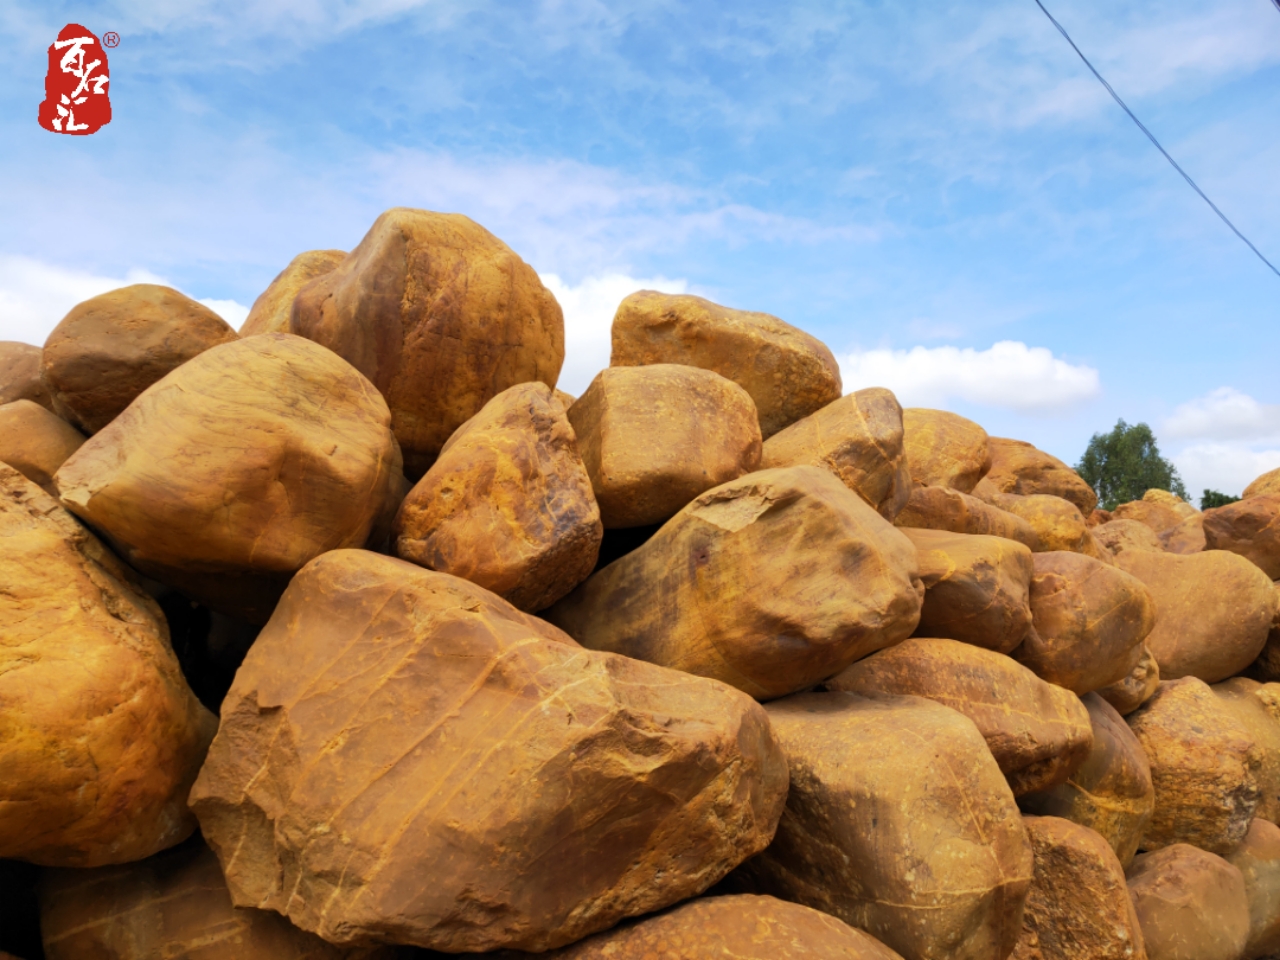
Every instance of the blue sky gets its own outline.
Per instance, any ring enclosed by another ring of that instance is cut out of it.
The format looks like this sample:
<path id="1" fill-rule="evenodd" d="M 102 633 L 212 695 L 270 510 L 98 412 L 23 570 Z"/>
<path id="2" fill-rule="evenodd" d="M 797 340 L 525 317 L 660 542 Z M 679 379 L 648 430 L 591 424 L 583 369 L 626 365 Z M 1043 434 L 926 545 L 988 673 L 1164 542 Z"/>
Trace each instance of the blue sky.
<path id="1" fill-rule="evenodd" d="M 1234 494 L 1262 470 L 1280 465 L 1280 281 L 1202 204 L 1101 89 L 1032 2 L 684 2 L 316 0 L 71 3 L 0 0 L 0 178 L 0 338 L 39 343 L 73 303 L 120 283 L 157 279 L 215 304 L 233 323 L 296 252 L 353 247 L 380 211 L 396 204 L 465 213 L 499 235 L 537 269 L 565 307 L 569 350 L 561 385 L 577 393 L 607 360 L 609 319 L 620 298 L 641 286 L 696 292 L 728 305 L 774 313 L 822 338 L 841 359 L 847 389 L 887 384 L 909 405 L 941 406 L 970 416 L 995 434 L 1030 440 L 1070 462 L 1119 418 L 1150 423 L 1194 493 L 1209 485 Z M 1045 1 L 1163 144 L 1266 255 L 1280 264 L 1280 12 L 1269 0 Z M 68 21 L 123 38 L 110 57 L 113 122 L 93 137 L 58 137 L 35 124 L 48 46 Z"/>

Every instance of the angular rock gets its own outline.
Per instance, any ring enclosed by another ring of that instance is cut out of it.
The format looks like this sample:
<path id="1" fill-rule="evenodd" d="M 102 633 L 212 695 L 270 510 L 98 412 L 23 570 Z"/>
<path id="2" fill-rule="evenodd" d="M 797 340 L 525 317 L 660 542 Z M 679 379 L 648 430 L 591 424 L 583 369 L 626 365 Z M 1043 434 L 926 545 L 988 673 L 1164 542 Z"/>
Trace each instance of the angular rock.
<path id="1" fill-rule="evenodd" d="M 17 858 L 44 865 L 86 867 L 137 860 L 181 841 L 195 828 L 185 800 L 216 723 L 190 692 L 171 649 L 163 614 L 125 566 L 45 493 L 10 467 L 0 465 L 0 583 L 4 584 L 0 614 L 0 778 L 0 858 Z"/>
<path id="2" fill-rule="evenodd" d="M 348 255 L 343 250 L 313 250 L 299 254 L 276 276 L 264 292 L 257 297 L 239 331 L 239 336 L 244 337 L 265 333 L 291 333 L 290 322 L 293 302 L 301 287 L 312 280 L 330 273 Z"/>
<path id="3" fill-rule="evenodd" d="M 1036 545 L 1031 548 L 1037 551 L 1066 551 L 1097 554 L 1097 549 L 1089 528 L 1078 508 L 1062 498 L 1050 495 L 1020 495 L 999 493 L 984 479 L 974 488 L 974 495 L 988 503 L 1025 521 L 1036 534 Z"/>
<path id="4" fill-rule="evenodd" d="M 0 341 L 0 405 L 20 400 L 31 400 L 52 411 L 52 400 L 41 376 L 41 348 L 17 341 Z"/>
<path id="5" fill-rule="evenodd" d="M 1203 527 L 1203 515 L 1198 512 L 1195 516 L 1188 518 L 1181 523 L 1159 535 L 1161 546 L 1166 552 L 1183 555 L 1202 552 L 1207 545 Z"/>
<path id="6" fill-rule="evenodd" d="M 913 488 L 906 504 L 894 519 L 895 526 L 906 528 L 944 530 L 955 533 L 1002 537 L 1021 543 L 1036 552 L 1040 548 L 1038 536 L 1028 522 L 1022 518 L 967 494 L 941 487 L 917 487 Z"/>
<path id="7" fill-rule="evenodd" d="M 1068 500 L 1086 517 L 1097 507 L 1097 494 L 1071 467 L 1056 458 L 1023 441 L 991 437 L 989 443 L 991 467 L 983 478 L 1000 492 L 1021 495 L 1052 495 Z"/>
<path id="8" fill-rule="evenodd" d="M 1099 542 L 1114 554 L 1130 549 L 1139 550 L 1160 551 L 1164 549 L 1158 536 L 1148 525 L 1133 519 L 1116 519 L 1097 526 L 1091 530 Z"/>
<path id="9" fill-rule="evenodd" d="M 769 314 L 731 309 L 696 296 L 640 291 L 622 300 L 612 324 L 612 367 L 668 363 L 684 364 L 711 370 L 739 384 L 753 398 L 758 414 L 761 433 L 765 439 L 835 401 L 843 394 L 839 367 L 830 350 L 815 338 Z"/>
<path id="10" fill-rule="evenodd" d="M 1246 499 L 1258 496 L 1280 492 L 1280 467 L 1261 475 L 1253 480 L 1243 491 L 1241 498 Z"/>
<path id="11" fill-rule="evenodd" d="M 1112 513 L 1114 520 L 1132 520 L 1141 523 L 1158 535 L 1166 532 L 1199 514 L 1195 507 L 1168 491 L 1157 489 L 1147 490 L 1141 500 L 1119 505 Z"/>
<path id="12" fill-rule="evenodd" d="M 913 638 L 858 662 L 827 682 L 826 689 L 869 695 L 878 693 L 919 696 L 952 708 L 974 722 L 1016 796 L 1052 787 L 1068 779 L 1090 753 L 1093 735 L 1088 712 L 1075 694 L 1042 680 L 1006 656 L 953 640 Z"/>
<path id="13" fill-rule="evenodd" d="M 850 393 L 772 436 L 764 444 L 761 459 L 762 469 L 809 465 L 820 466 L 830 471 L 891 523 L 910 496 L 911 480 L 903 443 L 902 411 L 894 395 L 884 388 L 870 388 Z"/>
<path id="14" fill-rule="evenodd" d="M 1250 917 L 1248 942 L 1242 955 L 1243 960 L 1255 960 L 1280 954 L 1280 828 L 1267 819 L 1254 818 L 1242 844 L 1227 860 L 1242 873 Z"/>
<path id="15" fill-rule="evenodd" d="M 304 339 L 285 334 L 263 334 L 209 350 L 161 380 L 63 464 L 56 477 L 64 506 L 107 534 L 132 566 L 225 613 L 264 624 L 288 579 L 309 560 L 327 550 L 366 544 L 384 514 L 395 511 L 404 479 L 387 407 L 366 379 L 336 355 Z"/>
<path id="16" fill-rule="evenodd" d="M 403 502 L 395 521 L 396 555 L 425 567 L 460 576 L 494 592 L 522 610 L 537 611 L 553 604 L 594 570 L 603 532 L 598 508 L 565 411 L 545 384 L 534 382 L 512 387 L 498 395 L 452 436 L 433 465 Z"/>
<path id="17" fill-rule="evenodd" d="M 621 657 L 582 650 L 561 632 L 467 581 L 368 552 L 340 550 L 321 555 L 294 577 L 275 615 L 250 650 L 222 707 L 222 723 L 190 798 L 204 835 L 219 856 L 234 903 L 282 912 L 296 925 L 340 945 L 391 941 L 454 953 L 510 947 L 537 952 L 567 944 L 631 917 L 695 896 L 770 841 L 785 799 L 788 771 L 765 714 L 751 699 L 724 685 Z"/>
<path id="18" fill-rule="evenodd" d="M 1137 859 L 1128 874 L 1129 891 L 1140 923 L 1149 960 L 1240 960 L 1248 941 L 1249 914 L 1246 890 L 1241 872 L 1220 857 L 1187 844 L 1177 844 L 1156 852 L 1144 854 Z"/>
<path id="19" fill-rule="evenodd" d="M 1252 736 L 1260 752 L 1261 764 L 1256 776 L 1261 797 L 1254 815 L 1274 823 L 1280 818 L 1280 684 L 1274 683 L 1263 684 L 1243 677 L 1237 677 L 1211 687 L 1221 704 Z"/>
<path id="20" fill-rule="evenodd" d="M 909 540 L 824 469 L 804 466 L 756 472 L 702 494 L 639 548 L 601 570 L 544 614 L 588 648 L 610 651 L 724 681 L 762 700 L 810 688 L 861 658 L 909 637 L 918 623 L 923 587 L 918 579 L 916 550 Z"/>
<path id="21" fill-rule="evenodd" d="M 973 421 L 946 411 L 921 408 L 908 408 L 903 411 L 904 439 L 912 480 L 918 485 L 946 487 L 964 493 L 970 492 L 991 466 L 987 432 Z"/>
<path id="22" fill-rule="evenodd" d="M 59 417 L 31 400 L 19 400 L 0 406 L 0 461 L 16 469 L 51 495 L 58 496 L 51 479 L 62 463 L 84 443 L 86 437 Z"/>
<path id="23" fill-rule="evenodd" d="M 235 331 L 214 311 L 170 288 L 151 284 L 136 284 L 99 295 L 76 305 L 48 336 L 42 354 L 42 375 L 50 391 L 55 412 L 89 435 L 102 430 L 146 389 L 205 350 L 238 339 Z"/>
<path id="24" fill-rule="evenodd" d="M 761 441 L 752 398 L 737 384 L 711 371 L 674 364 L 656 364 L 637 367 L 608 368 L 597 375 L 583 395 L 568 409 L 568 416 L 606 529 L 649 525 L 667 520 L 702 492 L 755 470 L 760 465 Z"/>
<path id="25" fill-rule="evenodd" d="M 1128 716 L 1149 699 L 1154 694 L 1160 683 L 1160 669 L 1148 646 L 1144 642 L 1140 659 L 1128 676 L 1121 680 L 1098 689 L 1097 694 L 1108 702 L 1121 716 Z"/>
<path id="26" fill-rule="evenodd" d="M 1201 680 L 1191 677 L 1161 683 L 1156 695 L 1126 720 L 1148 756 L 1155 793 L 1155 811 L 1139 846 L 1149 851 L 1179 843 L 1189 843 L 1225 857 L 1243 840 L 1261 797 L 1257 780 L 1263 758 L 1254 738 Z"/>
<path id="27" fill-rule="evenodd" d="M 348 361 L 381 391 L 391 411 L 394 431 L 410 475 L 416 478 L 428 468 L 451 434 L 498 393 L 515 384 L 537 380 L 554 387 L 564 358 L 563 311 L 532 268 L 499 239 L 465 216 L 395 207 L 381 214 L 357 247 L 331 271 L 304 285 L 295 296 L 289 331 L 320 343 Z"/>
<path id="28" fill-rule="evenodd" d="M 1253 562 L 1272 580 L 1280 579 L 1280 491 L 1250 498 L 1203 512 L 1203 527 L 1207 550 L 1224 550 L 1241 556 Z"/>

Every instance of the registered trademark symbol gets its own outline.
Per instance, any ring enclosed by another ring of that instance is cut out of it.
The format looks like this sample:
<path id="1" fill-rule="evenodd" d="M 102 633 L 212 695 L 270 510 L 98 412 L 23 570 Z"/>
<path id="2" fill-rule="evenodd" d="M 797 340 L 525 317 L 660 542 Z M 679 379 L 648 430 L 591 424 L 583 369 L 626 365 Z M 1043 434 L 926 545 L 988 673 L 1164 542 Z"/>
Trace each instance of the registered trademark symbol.
<path id="1" fill-rule="evenodd" d="M 120 38 L 119 34 L 113 31 L 108 31 L 103 36 L 103 46 L 110 48 L 114 48 L 118 46 L 120 42 Z"/>

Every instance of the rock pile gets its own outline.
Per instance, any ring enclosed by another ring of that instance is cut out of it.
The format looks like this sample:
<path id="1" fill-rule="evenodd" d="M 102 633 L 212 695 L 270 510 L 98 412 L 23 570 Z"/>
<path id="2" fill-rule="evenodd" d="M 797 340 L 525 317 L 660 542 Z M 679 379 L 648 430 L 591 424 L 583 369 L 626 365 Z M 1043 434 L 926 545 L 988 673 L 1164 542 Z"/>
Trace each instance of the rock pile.
<path id="1" fill-rule="evenodd" d="M 555 389 L 564 351 L 562 312 L 535 272 L 501 241 L 463 216 L 388 210 L 354 250 L 301 253 L 260 296 L 240 334 L 176 291 L 144 284 L 77 305 L 42 347 L 0 343 L 0 851 L 0 956 L 37 960 L 409 960 L 464 954 L 494 958 L 737 960 L 1260 960 L 1280 953 L 1280 479 L 1265 474 L 1240 502 L 1201 513 L 1163 490 L 1104 514 L 1092 489 L 1062 461 L 947 411 L 901 408 L 891 391 L 862 383 L 846 394 L 830 350 L 780 319 L 688 297 L 638 291 L 617 307 L 612 362 L 577 400 Z"/>

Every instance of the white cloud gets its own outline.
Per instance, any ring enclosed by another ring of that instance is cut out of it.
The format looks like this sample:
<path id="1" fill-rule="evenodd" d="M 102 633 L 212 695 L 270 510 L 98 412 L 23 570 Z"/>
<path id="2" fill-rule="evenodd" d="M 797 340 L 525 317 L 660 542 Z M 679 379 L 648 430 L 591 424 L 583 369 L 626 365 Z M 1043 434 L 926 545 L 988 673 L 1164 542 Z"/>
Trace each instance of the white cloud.
<path id="1" fill-rule="evenodd" d="M 1280 449 L 1251 449 L 1240 443 L 1203 443 L 1192 445 L 1170 456 L 1185 484 L 1189 494 L 1197 501 L 1203 489 L 1212 489 L 1238 497 L 1247 485 L 1258 476 L 1280 466 Z"/>
<path id="2" fill-rule="evenodd" d="M 1162 426 L 1162 433 L 1173 438 L 1191 439 L 1264 441 L 1270 439 L 1280 439 L 1280 404 L 1265 404 L 1231 387 L 1221 387 L 1205 395 L 1179 405 Z"/>
<path id="3" fill-rule="evenodd" d="M 220 316 L 232 327 L 238 330 L 246 319 L 250 308 L 234 300 L 202 298 L 198 302 L 209 308 Z"/>
<path id="4" fill-rule="evenodd" d="M 1053 413 L 1097 396 L 1101 391 L 1098 371 L 1092 367 L 1071 364 L 1056 357 L 1045 347 L 1030 347 L 1019 341 L 1000 341 L 985 351 L 948 346 L 902 350 L 881 349 L 856 351 L 839 358 L 845 390 L 881 385 L 892 389 L 904 406 L 941 406 L 952 399 L 1027 413 Z"/>

